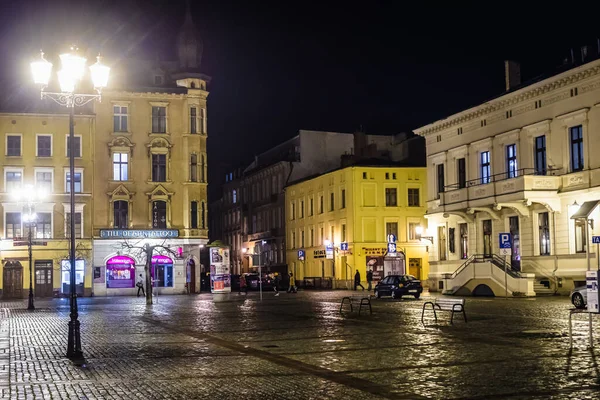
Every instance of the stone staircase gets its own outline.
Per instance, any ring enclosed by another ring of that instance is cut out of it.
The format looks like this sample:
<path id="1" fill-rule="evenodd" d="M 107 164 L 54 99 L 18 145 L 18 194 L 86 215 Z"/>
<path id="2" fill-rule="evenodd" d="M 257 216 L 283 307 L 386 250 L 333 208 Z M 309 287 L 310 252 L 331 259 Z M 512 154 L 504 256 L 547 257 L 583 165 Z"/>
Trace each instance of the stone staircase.
<path id="1" fill-rule="evenodd" d="M 534 283 L 534 290 L 536 294 L 536 296 L 547 296 L 554 295 L 554 290 L 549 288 L 545 285 L 538 281 Z"/>

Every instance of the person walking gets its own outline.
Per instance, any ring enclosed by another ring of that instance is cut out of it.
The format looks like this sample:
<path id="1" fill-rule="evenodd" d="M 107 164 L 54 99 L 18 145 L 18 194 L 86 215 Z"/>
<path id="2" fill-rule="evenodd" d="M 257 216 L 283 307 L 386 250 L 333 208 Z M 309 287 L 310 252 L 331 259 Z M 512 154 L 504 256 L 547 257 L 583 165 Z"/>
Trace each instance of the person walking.
<path id="1" fill-rule="evenodd" d="M 293 273 L 290 272 L 289 275 L 289 287 L 287 292 L 290 293 L 297 293 L 297 289 L 295 285 L 295 277 L 294 279 Z"/>
<path id="2" fill-rule="evenodd" d="M 357 290 L 358 285 L 359 286 L 363 289 L 361 290 L 365 290 L 364 286 L 361 283 L 361 278 L 358 269 L 356 269 L 356 272 L 354 278 L 354 290 Z"/>
<path id="3" fill-rule="evenodd" d="M 144 284 L 142 274 L 140 274 L 137 282 L 136 285 L 138 288 L 137 297 L 140 297 L 140 290 L 145 298 Z"/>
<path id="4" fill-rule="evenodd" d="M 372 289 L 373 271 L 370 269 L 369 269 L 366 274 L 368 285 L 368 289 L 366 290 L 371 291 Z"/>
<path id="5" fill-rule="evenodd" d="M 279 296 L 279 289 L 280 277 L 278 273 L 275 273 L 274 276 L 273 282 L 273 286 L 275 294 L 275 296 Z"/>
<path id="6" fill-rule="evenodd" d="M 239 292 L 240 295 L 242 292 L 243 290 L 247 295 L 248 291 L 246 279 L 246 277 L 243 273 L 240 277 Z"/>

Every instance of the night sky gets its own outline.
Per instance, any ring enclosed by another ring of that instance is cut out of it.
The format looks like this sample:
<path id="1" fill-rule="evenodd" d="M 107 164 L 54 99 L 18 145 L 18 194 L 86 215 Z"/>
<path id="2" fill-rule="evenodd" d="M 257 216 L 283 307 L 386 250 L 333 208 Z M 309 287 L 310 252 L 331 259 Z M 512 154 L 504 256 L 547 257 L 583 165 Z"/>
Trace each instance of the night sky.
<path id="1" fill-rule="evenodd" d="M 482 102 L 504 92 L 504 59 L 521 61 L 523 79 L 532 78 L 559 65 L 574 47 L 576 54 L 583 43 L 595 44 L 600 32 L 598 7 L 586 2 L 540 2 L 536 5 L 520 2 L 438 2 L 319 2 L 254 1 L 250 2 L 197 1 L 192 4 L 193 17 L 204 43 L 203 70 L 213 77 L 208 104 L 209 126 L 209 175 L 213 200 L 225 172 L 250 160 L 257 154 L 305 129 L 352 132 L 361 126 L 369 134 L 391 134 L 408 131 Z M 154 57 L 157 52 L 174 59 L 173 39 L 183 20 L 185 1 L 48 1 L 26 0 L 19 2 L 1 0 L 0 20 L 0 78 L 4 104 L 19 92 L 30 91 L 28 63 L 40 47 L 49 51 L 75 40 L 83 46 L 102 50 L 108 63 L 130 56 Z"/>

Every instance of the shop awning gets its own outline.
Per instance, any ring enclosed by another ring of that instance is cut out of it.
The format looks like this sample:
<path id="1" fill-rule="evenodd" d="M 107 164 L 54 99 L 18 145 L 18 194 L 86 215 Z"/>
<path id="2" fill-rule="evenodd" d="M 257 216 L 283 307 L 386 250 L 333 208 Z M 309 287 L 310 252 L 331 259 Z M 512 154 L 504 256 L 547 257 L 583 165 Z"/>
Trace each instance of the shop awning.
<path id="1" fill-rule="evenodd" d="M 582 204 L 579 209 L 571 218 L 572 219 L 588 219 L 590 214 L 592 214 L 592 213 L 600 202 L 600 200 L 596 200 L 592 201 L 587 201 Z"/>

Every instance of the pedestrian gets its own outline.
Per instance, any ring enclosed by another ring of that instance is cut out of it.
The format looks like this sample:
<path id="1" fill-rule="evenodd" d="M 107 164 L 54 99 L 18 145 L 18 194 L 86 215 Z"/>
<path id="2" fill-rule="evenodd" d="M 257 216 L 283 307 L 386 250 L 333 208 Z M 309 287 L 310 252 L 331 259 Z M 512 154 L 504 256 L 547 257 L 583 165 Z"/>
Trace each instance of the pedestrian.
<path id="1" fill-rule="evenodd" d="M 371 291 L 372 289 L 373 272 L 372 269 L 369 269 L 366 274 L 368 285 L 368 289 L 366 290 Z"/>
<path id="2" fill-rule="evenodd" d="M 239 293 L 240 295 L 243 290 L 247 295 L 248 291 L 246 279 L 246 277 L 243 273 L 240 277 L 240 286 Z"/>
<path id="3" fill-rule="evenodd" d="M 145 296 L 144 285 L 142 274 L 140 274 L 137 282 L 136 285 L 138 288 L 137 297 L 141 296 L 140 295 L 140 291 L 141 291 L 143 296 Z"/>
<path id="4" fill-rule="evenodd" d="M 359 286 L 361 287 L 363 291 L 365 290 L 364 286 L 361 283 L 361 278 L 358 269 L 356 269 L 356 272 L 354 278 L 354 290 L 357 290 L 358 285 Z"/>
<path id="5" fill-rule="evenodd" d="M 294 274 L 290 272 L 289 275 L 289 287 L 287 292 L 290 293 L 297 293 L 297 289 L 295 286 L 295 279 L 293 275 Z"/>
<path id="6" fill-rule="evenodd" d="M 279 287 L 280 277 L 278 273 L 275 273 L 274 276 L 273 282 L 273 286 L 275 294 L 275 296 L 279 296 Z"/>

